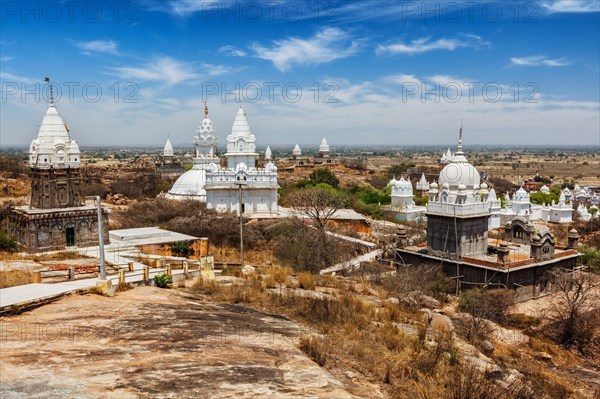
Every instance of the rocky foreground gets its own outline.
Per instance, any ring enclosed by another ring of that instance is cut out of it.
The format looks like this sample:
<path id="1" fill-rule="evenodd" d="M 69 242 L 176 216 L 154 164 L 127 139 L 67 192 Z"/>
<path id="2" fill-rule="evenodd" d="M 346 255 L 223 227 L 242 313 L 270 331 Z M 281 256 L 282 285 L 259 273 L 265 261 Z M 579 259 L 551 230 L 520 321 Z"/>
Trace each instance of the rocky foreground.
<path id="1" fill-rule="evenodd" d="M 201 302 L 181 291 L 139 286 L 110 299 L 93 294 L 72 296 L 22 315 L 1 319 L 0 398 L 109 398 L 184 397 L 207 398 L 232 397 L 278 397 L 353 398 L 346 386 L 307 357 L 295 346 L 303 328 L 285 318 L 268 315 L 233 305 L 221 305 Z"/>

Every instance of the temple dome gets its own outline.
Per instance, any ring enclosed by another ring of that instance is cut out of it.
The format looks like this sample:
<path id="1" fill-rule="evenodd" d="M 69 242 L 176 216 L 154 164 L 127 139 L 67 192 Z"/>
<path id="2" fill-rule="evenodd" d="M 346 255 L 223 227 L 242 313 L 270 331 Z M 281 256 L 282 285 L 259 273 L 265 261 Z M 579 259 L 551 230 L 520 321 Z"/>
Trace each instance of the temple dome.
<path id="1" fill-rule="evenodd" d="M 31 167 L 42 168 L 72 168 L 80 166 L 80 151 L 77 142 L 71 138 L 66 124 L 56 108 L 53 102 L 51 102 L 44 116 L 38 132 L 38 137 L 31 142 L 29 153 L 29 163 Z"/>
<path id="2" fill-rule="evenodd" d="M 469 187 L 479 186 L 481 183 L 480 175 L 476 168 L 468 162 L 463 152 L 462 145 L 462 126 L 459 133 L 459 139 L 456 153 L 453 156 L 451 162 L 442 169 L 439 176 L 439 182 L 442 186 L 449 185 L 450 190 L 454 191 L 458 189 L 458 186 L 462 185 Z"/>
<path id="3" fill-rule="evenodd" d="M 529 201 L 530 198 L 529 195 L 526 190 L 525 191 L 522 185 L 518 191 L 517 191 L 513 197 L 513 201 Z"/>
<path id="4" fill-rule="evenodd" d="M 204 188 L 206 180 L 206 171 L 199 168 L 192 168 L 179 177 L 167 195 L 167 198 L 172 199 L 188 199 L 205 200 L 206 192 Z"/>
<path id="5" fill-rule="evenodd" d="M 549 194 L 550 192 L 550 188 L 549 190 L 548 186 L 544 185 L 540 188 L 540 192 L 545 194 Z"/>
<path id="6" fill-rule="evenodd" d="M 439 178 L 439 182 L 443 187 L 446 183 L 452 189 L 457 189 L 460 184 L 464 185 L 468 187 L 472 187 L 480 184 L 481 181 L 479 173 L 475 167 L 467 162 L 454 162 L 453 162 L 445 166 L 440 173 Z"/>

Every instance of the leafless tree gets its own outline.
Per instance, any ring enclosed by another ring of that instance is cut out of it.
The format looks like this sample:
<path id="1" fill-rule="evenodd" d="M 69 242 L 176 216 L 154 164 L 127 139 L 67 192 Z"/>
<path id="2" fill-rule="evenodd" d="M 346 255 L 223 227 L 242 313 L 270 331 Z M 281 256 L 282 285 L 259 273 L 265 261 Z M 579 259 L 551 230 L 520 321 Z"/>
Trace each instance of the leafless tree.
<path id="1" fill-rule="evenodd" d="M 320 232 L 324 232 L 326 226 L 328 222 L 338 210 L 342 208 L 344 204 L 344 200 L 342 196 L 334 190 L 316 187 L 297 190 L 290 195 L 290 204 L 295 211 L 310 218 L 315 226 Z"/>
<path id="2" fill-rule="evenodd" d="M 599 328 L 600 318 L 594 308 L 600 299 L 598 293 L 598 276 L 593 274 L 579 271 L 572 272 L 556 271 L 553 275 L 553 283 L 558 291 L 558 301 L 554 302 L 552 319 L 554 323 L 557 341 L 566 347 L 575 346 L 581 353 L 585 353 L 589 346 L 593 342 L 595 330 Z"/>

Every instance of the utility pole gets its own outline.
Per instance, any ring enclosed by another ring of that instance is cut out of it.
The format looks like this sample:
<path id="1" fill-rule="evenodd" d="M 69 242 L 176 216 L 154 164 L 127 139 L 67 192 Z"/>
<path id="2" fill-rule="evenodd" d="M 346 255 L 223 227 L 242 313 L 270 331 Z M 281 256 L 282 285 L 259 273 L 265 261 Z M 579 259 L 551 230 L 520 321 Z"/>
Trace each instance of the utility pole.
<path id="1" fill-rule="evenodd" d="M 240 233 L 240 260 L 241 268 L 245 267 L 244 266 L 244 259 L 243 236 L 243 209 L 242 188 L 243 184 L 244 183 L 240 182 L 238 183 L 239 189 L 239 211 Z"/>
<path id="2" fill-rule="evenodd" d="M 101 204 L 101 200 L 100 196 L 93 196 L 87 198 L 94 198 L 96 202 L 97 206 L 98 231 L 99 245 L 100 268 L 99 275 L 99 280 L 106 280 L 105 255 L 104 249 L 103 232 L 103 221 Z"/>

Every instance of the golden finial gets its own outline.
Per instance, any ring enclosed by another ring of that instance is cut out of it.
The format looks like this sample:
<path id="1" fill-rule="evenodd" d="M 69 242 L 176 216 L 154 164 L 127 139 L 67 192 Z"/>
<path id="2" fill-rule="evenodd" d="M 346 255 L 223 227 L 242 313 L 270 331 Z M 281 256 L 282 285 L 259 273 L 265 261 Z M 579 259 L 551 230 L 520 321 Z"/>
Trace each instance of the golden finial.
<path id="1" fill-rule="evenodd" d="M 206 100 L 204 103 L 205 107 L 204 108 L 205 118 L 208 118 L 208 108 Z"/>

